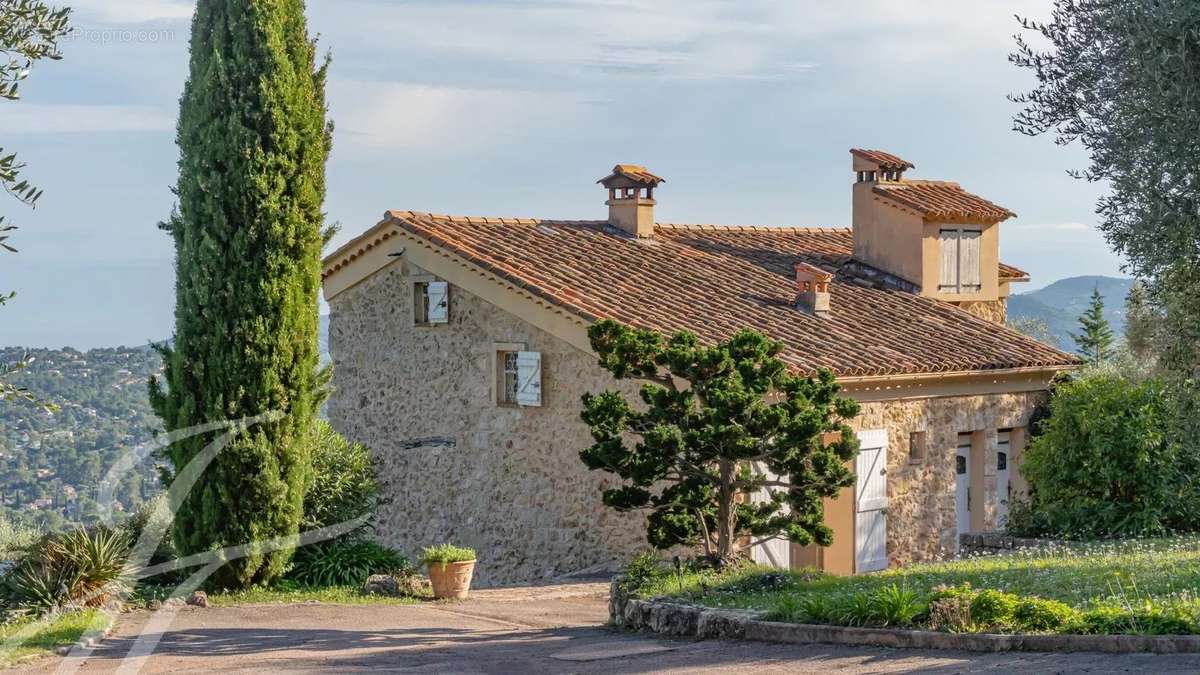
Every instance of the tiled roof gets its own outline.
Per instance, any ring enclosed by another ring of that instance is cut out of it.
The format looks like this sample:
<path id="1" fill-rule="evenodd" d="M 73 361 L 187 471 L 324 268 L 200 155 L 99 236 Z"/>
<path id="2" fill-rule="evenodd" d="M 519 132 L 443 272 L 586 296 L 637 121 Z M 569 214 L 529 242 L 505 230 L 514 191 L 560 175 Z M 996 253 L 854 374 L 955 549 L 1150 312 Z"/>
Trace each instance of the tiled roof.
<path id="1" fill-rule="evenodd" d="M 873 187 L 875 193 L 917 211 L 927 218 L 943 218 L 949 220 L 980 220 L 990 222 L 998 222 L 1017 215 L 1016 214 L 983 198 L 966 191 L 957 183 L 945 181 L 915 180 L 881 181 Z"/>
<path id="2" fill-rule="evenodd" d="M 596 182 L 605 183 L 619 177 L 623 177 L 639 184 L 651 186 L 656 186 L 666 180 L 648 171 L 643 166 L 631 164 L 619 164 L 615 166 L 611 175 Z"/>
<path id="3" fill-rule="evenodd" d="M 1003 281 L 1029 281 L 1031 277 L 1027 272 L 1015 267 L 1001 262 L 999 265 L 999 278 Z"/>
<path id="4" fill-rule="evenodd" d="M 914 164 L 895 155 L 884 151 L 861 149 L 856 148 L 850 150 L 851 154 L 875 163 L 882 169 L 901 171 L 912 168 L 916 168 Z"/>
<path id="5" fill-rule="evenodd" d="M 601 221 L 558 221 L 497 218 L 463 218 L 393 211 L 379 227 L 399 227 L 449 251 L 550 302 L 588 320 L 611 318 L 636 326 L 667 332 L 688 329 L 709 342 L 724 338 L 745 327 L 755 328 L 786 344 L 782 357 L 802 373 L 824 366 L 843 376 L 889 375 L 1074 365 L 1078 360 L 1019 333 L 974 316 L 954 306 L 902 290 L 884 274 L 851 261 L 852 234 L 846 229 L 658 225 L 654 239 L 634 239 Z M 796 310 L 795 265 L 802 261 L 835 274 L 831 289 L 831 314 L 824 319 Z"/>

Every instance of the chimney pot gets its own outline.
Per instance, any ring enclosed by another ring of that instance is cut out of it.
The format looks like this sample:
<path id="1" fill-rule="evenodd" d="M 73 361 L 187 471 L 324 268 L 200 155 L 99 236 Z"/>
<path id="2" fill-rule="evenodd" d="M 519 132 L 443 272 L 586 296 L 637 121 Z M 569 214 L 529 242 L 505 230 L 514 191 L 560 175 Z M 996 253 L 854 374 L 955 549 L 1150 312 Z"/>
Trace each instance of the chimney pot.
<path id="1" fill-rule="evenodd" d="M 811 264 L 799 262 L 795 264 L 796 279 L 799 293 L 796 301 L 797 307 L 819 317 L 826 317 L 831 313 L 830 286 L 833 275 Z"/>
<path id="2" fill-rule="evenodd" d="M 665 180 L 646 170 L 643 166 L 631 164 L 617 164 L 609 176 L 598 181 L 608 190 L 609 224 L 637 237 L 646 238 L 653 237 L 655 224 L 654 207 L 657 203 L 654 198 L 654 189 Z"/>

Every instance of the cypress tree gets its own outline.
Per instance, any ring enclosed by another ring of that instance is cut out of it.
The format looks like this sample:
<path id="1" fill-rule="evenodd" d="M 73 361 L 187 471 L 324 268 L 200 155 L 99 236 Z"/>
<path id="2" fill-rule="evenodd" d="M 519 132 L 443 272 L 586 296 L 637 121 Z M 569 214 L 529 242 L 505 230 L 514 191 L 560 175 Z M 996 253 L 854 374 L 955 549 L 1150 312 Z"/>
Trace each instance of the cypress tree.
<path id="1" fill-rule="evenodd" d="M 303 0 L 200 0 L 192 23 L 190 71 L 181 101 L 177 140 L 180 150 L 177 210 L 162 227 L 172 235 L 176 248 L 176 330 L 173 345 L 163 347 L 165 388 L 157 379 L 151 382 L 151 401 L 168 432 L 196 425 L 282 412 L 277 421 L 249 427 L 223 449 L 179 506 L 172 534 L 182 555 L 248 544 L 248 556 L 228 562 L 209 583 L 217 587 L 244 587 L 277 577 L 285 570 L 291 551 L 267 552 L 257 542 L 297 534 L 309 470 L 307 440 L 313 426 L 324 377 L 318 370 L 318 293 L 326 162 L 331 146 L 331 125 L 326 121 L 325 82 L 328 60 L 318 65 L 315 42 L 308 37 Z M 165 451 L 172 467 L 178 472 L 214 438 L 208 434 L 175 442 Z"/>
<path id="2" fill-rule="evenodd" d="M 1098 289 L 1094 288 L 1089 307 L 1078 319 L 1082 330 L 1079 334 L 1072 334 L 1078 350 L 1090 363 L 1095 364 L 1103 363 L 1112 357 L 1114 336 L 1110 326 L 1103 314 L 1104 308 L 1103 298 Z"/>

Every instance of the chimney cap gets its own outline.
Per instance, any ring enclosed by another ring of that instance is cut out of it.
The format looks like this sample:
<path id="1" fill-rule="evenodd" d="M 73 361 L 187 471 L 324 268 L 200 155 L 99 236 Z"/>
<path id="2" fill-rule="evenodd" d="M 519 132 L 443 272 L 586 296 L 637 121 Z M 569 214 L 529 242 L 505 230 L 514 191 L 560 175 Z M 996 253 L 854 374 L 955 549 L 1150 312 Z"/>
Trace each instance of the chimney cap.
<path id="1" fill-rule="evenodd" d="M 649 172 L 644 166 L 632 164 L 618 164 L 613 169 L 611 175 L 596 181 L 608 188 L 645 187 L 655 187 L 666 180 Z"/>
<path id="2" fill-rule="evenodd" d="M 833 274 L 809 263 L 801 262 L 796 262 L 794 268 L 798 278 L 806 278 L 817 282 L 830 283 L 833 278 Z"/>
<path id="3" fill-rule="evenodd" d="M 853 148 L 849 151 L 852 155 L 877 165 L 880 170 L 891 171 L 902 171 L 915 168 L 914 164 L 896 155 L 884 151 Z"/>

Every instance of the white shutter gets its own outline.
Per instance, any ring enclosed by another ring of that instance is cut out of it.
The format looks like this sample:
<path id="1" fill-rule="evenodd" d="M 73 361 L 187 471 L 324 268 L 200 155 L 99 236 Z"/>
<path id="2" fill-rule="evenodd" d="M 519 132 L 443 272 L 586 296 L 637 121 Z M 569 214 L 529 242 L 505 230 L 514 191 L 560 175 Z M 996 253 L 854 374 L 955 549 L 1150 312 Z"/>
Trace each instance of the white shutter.
<path id="1" fill-rule="evenodd" d="M 941 260 L 939 286 L 941 290 L 953 292 L 958 291 L 959 277 L 958 273 L 959 261 L 959 230 L 942 230 L 940 234 Z"/>
<path id="2" fill-rule="evenodd" d="M 979 231 L 965 230 L 960 233 L 960 280 L 963 291 L 978 291 L 981 287 L 981 262 L 980 253 L 982 233 Z"/>
<path id="3" fill-rule="evenodd" d="M 432 324 L 439 323 L 448 323 L 449 298 L 448 291 L 448 283 L 443 281 L 435 281 L 427 284 L 428 309 L 427 316 L 427 321 Z"/>
<path id="4" fill-rule="evenodd" d="M 888 565 L 887 548 L 887 510 L 889 503 L 887 489 L 887 454 L 888 438 L 886 429 L 859 432 L 861 448 L 856 463 L 857 484 L 856 495 L 855 543 L 856 551 L 856 573 L 886 569 Z"/>
<path id="5" fill-rule="evenodd" d="M 523 352 L 518 352 L 517 361 L 517 403 L 522 406 L 537 407 L 542 406 L 541 387 L 541 354 L 537 352 Z"/>

